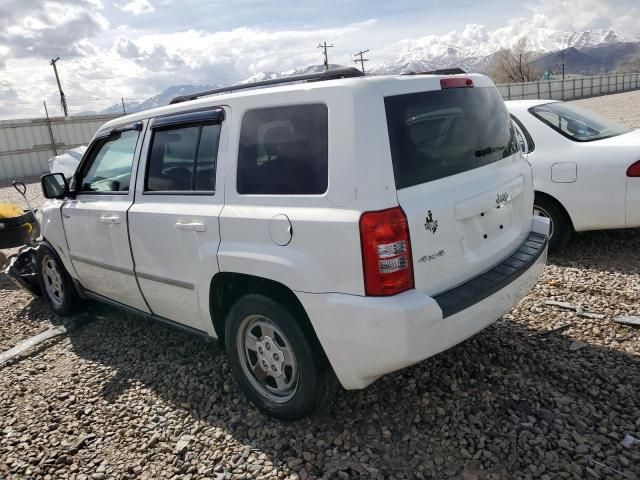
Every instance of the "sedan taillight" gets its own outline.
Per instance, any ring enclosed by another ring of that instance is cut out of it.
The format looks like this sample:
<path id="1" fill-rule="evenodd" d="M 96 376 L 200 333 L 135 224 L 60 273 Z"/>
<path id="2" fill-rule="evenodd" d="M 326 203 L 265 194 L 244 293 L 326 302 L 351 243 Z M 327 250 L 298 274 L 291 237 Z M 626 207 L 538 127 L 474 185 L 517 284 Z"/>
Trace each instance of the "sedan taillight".
<path id="1" fill-rule="evenodd" d="M 627 177 L 640 177 L 640 160 L 639 160 L 634 163 L 628 168 L 626 173 Z"/>

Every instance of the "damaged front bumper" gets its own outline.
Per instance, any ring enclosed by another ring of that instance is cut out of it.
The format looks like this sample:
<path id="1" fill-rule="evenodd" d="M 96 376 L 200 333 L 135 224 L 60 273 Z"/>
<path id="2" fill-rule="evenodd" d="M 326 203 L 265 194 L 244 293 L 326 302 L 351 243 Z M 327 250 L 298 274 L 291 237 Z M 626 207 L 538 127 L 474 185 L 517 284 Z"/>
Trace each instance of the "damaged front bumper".
<path id="1" fill-rule="evenodd" d="M 9 256 L 4 273 L 9 276 L 16 285 L 26 290 L 34 296 L 41 296 L 41 292 L 38 275 L 37 260 L 37 253 L 42 243 L 35 243 L 21 248 L 17 254 Z"/>

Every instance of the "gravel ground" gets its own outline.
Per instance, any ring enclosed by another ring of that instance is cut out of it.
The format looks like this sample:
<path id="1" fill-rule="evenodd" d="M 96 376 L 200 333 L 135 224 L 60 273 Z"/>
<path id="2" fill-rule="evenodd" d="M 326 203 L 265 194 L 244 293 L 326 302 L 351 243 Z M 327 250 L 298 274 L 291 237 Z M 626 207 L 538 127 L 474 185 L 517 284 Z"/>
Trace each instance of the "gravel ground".
<path id="1" fill-rule="evenodd" d="M 141 479 L 172 478 L 309 478 L 548 479 L 640 479 L 640 442 L 626 448 L 621 441 L 627 435 L 640 438 L 640 330 L 614 323 L 614 315 L 640 313 L 640 230 L 583 233 L 550 260 L 538 285 L 512 312 L 482 333 L 446 352 L 403 371 L 387 375 L 363 391 L 341 392 L 331 412 L 295 423 L 278 422 L 259 413 L 237 389 L 224 354 L 213 344 L 104 306 L 92 305 L 80 320 L 83 326 L 0 369 L 0 478 Z M 0 279 L 0 351 L 22 339 L 61 322 L 42 304 Z M 606 317 L 594 320 L 544 303 L 551 300 L 571 303 Z M 0 188 L 0 202 L 9 194 L 6 188 Z"/>
<path id="2" fill-rule="evenodd" d="M 576 104 L 584 108 L 590 109 L 602 115 L 624 124 L 631 128 L 640 128 L 640 108 L 637 107 L 640 105 L 640 90 L 637 91 L 603 96 L 579 100 L 575 101 Z"/>
<path id="3" fill-rule="evenodd" d="M 15 189 L 11 184 L 11 182 L 6 180 L 0 180 L 0 203 L 15 203 L 19 205 L 23 208 L 28 208 L 23 198 Z M 45 199 L 42 197 L 39 177 L 30 177 L 30 178 L 20 180 L 27 184 L 27 197 L 33 208 L 37 208 L 41 207 Z"/>

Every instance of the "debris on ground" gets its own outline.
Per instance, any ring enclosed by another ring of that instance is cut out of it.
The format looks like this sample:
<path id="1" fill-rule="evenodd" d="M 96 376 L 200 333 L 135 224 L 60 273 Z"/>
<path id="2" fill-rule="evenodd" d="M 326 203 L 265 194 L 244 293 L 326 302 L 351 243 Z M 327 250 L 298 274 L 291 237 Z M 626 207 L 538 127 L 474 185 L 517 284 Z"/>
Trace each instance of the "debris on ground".
<path id="1" fill-rule="evenodd" d="M 569 304 L 570 303 L 549 300 L 544 302 L 547 306 L 553 306 L 569 310 L 575 311 L 579 316 L 587 318 L 596 319 L 602 319 L 606 318 L 606 315 L 587 311 L 583 310 L 581 306 Z"/>
<path id="2" fill-rule="evenodd" d="M 636 316 L 624 315 L 623 316 L 619 316 L 614 318 L 614 322 L 621 324 L 636 327 L 640 327 L 640 316 Z"/>
<path id="3" fill-rule="evenodd" d="M 578 340 L 576 341 L 574 341 L 570 344 L 569 349 L 571 351 L 576 351 L 584 348 L 588 346 L 588 344 L 582 341 Z"/>

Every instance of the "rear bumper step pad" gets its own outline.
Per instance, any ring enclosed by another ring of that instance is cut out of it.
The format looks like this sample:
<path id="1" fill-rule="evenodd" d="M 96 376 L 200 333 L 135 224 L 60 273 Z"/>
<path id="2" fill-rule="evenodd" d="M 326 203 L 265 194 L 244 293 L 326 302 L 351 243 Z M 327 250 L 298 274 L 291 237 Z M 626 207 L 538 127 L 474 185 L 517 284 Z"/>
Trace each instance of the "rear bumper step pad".
<path id="1" fill-rule="evenodd" d="M 509 257 L 488 271 L 474 278 L 459 286 L 436 295 L 434 298 L 442 310 L 444 318 L 451 316 L 481 301 L 507 286 L 530 268 L 544 252 L 548 241 L 548 237 L 531 231 L 529 236 L 518 249 Z"/>

